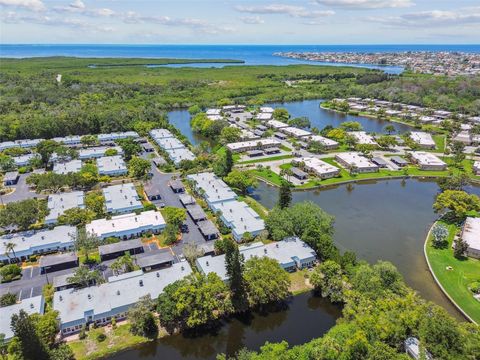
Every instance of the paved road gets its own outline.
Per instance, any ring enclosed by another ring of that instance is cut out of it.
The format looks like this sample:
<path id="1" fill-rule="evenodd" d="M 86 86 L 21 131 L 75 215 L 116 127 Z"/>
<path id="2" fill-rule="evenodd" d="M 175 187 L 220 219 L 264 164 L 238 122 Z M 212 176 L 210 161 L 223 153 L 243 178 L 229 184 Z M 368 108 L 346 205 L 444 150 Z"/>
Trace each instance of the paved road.
<path id="1" fill-rule="evenodd" d="M 1 200 L 2 200 L 4 204 L 33 198 L 43 198 L 47 196 L 43 195 L 35 193 L 37 192 L 32 191 L 26 183 L 26 178 L 31 174 L 20 174 L 19 179 L 17 184 L 9 187 L 15 189 L 15 191 L 9 194 L 1 196 Z"/>
<path id="2" fill-rule="evenodd" d="M 168 183 L 174 175 L 162 173 L 152 164 L 152 171 L 153 177 L 149 181 L 155 182 L 161 184 L 159 193 L 160 192 L 161 200 L 151 201 L 157 205 L 164 202 L 166 206 L 170 206 L 183 208 L 178 196 L 178 194 L 174 193 L 168 185 Z M 206 241 L 200 232 L 197 226 L 187 213 L 186 225 L 187 224 L 190 232 L 182 234 L 182 239 L 179 243 L 172 247 L 172 249 L 176 255 L 181 255 L 183 252 L 183 246 L 189 243 L 204 244 Z"/>

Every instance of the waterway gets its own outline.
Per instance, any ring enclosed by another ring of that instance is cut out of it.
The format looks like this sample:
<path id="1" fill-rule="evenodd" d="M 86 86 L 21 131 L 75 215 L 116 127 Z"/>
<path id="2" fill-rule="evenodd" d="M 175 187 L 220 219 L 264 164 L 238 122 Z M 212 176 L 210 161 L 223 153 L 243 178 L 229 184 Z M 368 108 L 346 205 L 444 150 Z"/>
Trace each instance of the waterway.
<path id="1" fill-rule="evenodd" d="M 366 132 L 385 133 L 385 125 L 392 124 L 395 128 L 397 133 L 403 133 L 414 129 L 407 125 L 366 117 L 342 114 L 337 112 L 321 108 L 320 103 L 324 100 L 304 100 L 284 103 L 270 103 L 265 105 L 275 108 L 281 107 L 286 108 L 293 118 L 305 116 L 311 121 L 311 127 L 316 127 L 322 129 L 328 125 L 335 127 L 340 126 L 342 122 L 349 121 L 358 121 Z M 193 132 L 190 126 L 190 115 L 187 110 L 175 110 L 168 113 L 169 122 L 179 129 L 181 133 L 187 137 L 194 146 L 205 140 L 203 137 Z"/>
<path id="2" fill-rule="evenodd" d="M 267 314 L 254 313 L 247 316 L 235 317 L 224 323 L 221 327 L 198 336 L 180 334 L 163 338 L 155 342 L 144 345 L 137 349 L 133 349 L 116 355 L 110 358 L 117 360 L 144 359 L 192 360 L 205 359 L 215 359 L 218 353 L 234 354 L 243 347 L 251 349 L 259 349 L 266 341 L 273 342 L 280 342 L 286 339 L 290 345 L 302 344 L 322 335 L 335 325 L 335 321 L 340 315 L 340 308 L 319 297 L 308 293 L 293 297 L 286 305 Z"/>

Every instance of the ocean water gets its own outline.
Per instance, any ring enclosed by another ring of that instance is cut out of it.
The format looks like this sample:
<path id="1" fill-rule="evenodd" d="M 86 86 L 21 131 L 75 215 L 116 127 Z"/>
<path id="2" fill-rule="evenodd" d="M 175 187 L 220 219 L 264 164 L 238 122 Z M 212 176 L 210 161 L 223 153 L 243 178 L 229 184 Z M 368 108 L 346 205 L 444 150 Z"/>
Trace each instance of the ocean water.
<path id="1" fill-rule="evenodd" d="M 336 45 L 146 45 L 68 44 L 0 44 L 0 57 L 17 58 L 59 56 L 92 57 L 112 57 L 123 58 L 127 57 L 148 58 L 173 58 L 196 59 L 228 59 L 243 60 L 246 65 L 284 65 L 305 63 L 310 64 L 321 64 L 323 63 L 283 58 L 272 54 L 276 52 L 297 51 L 301 52 L 305 51 L 368 52 L 417 51 L 455 51 L 480 53 L 480 45 Z M 400 73 L 403 69 L 398 67 L 357 64 L 350 64 L 355 66 L 381 69 L 390 73 Z M 223 64 L 190 64 L 187 66 L 204 67 L 217 67 L 226 66 Z M 345 64 L 327 64 L 333 66 L 342 66 Z M 186 65 L 168 65 L 177 67 Z"/>

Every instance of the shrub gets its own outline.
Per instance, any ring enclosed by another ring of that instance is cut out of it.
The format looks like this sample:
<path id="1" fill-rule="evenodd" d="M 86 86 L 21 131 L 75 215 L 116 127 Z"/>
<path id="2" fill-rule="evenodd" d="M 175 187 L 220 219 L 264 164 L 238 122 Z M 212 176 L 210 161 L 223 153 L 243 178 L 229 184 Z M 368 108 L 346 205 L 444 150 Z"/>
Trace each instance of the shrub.
<path id="1" fill-rule="evenodd" d="M 79 333 L 79 339 L 81 340 L 85 339 L 87 335 L 86 332 L 86 328 L 85 324 L 83 324 Z"/>
<path id="2" fill-rule="evenodd" d="M 96 336 L 96 340 L 99 342 L 101 342 L 105 341 L 107 336 L 103 333 L 98 333 Z"/>
<path id="3" fill-rule="evenodd" d="M 475 294 L 480 294 L 480 281 L 478 282 L 474 282 L 470 284 L 470 290 Z"/>
<path id="4" fill-rule="evenodd" d="M 15 294 L 11 293 L 6 293 L 0 296 L 0 307 L 3 307 L 12 305 L 16 303 L 17 297 Z"/>
<path id="5" fill-rule="evenodd" d="M 3 282 L 7 282 L 15 280 L 20 279 L 21 275 L 21 269 L 18 265 L 14 264 L 10 264 L 2 267 L 0 270 L 1 281 Z"/>
<path id="6" fill-rule="evenodd" d="M 438 248 L 444 248 L 449 245 L 448 244 L 447 239 L 449 233 L 448 229 L 444 224 L 438 223 L 433 226 L 431 234 L 432 234 L 432 243 L 433 247 Z"/>
<path id="7" fill-rule="evenodd" d="M 115 317 L 112 317 L 111 322 L 112 328 L 115 329 L 117 328 L 117 322 Z"/>

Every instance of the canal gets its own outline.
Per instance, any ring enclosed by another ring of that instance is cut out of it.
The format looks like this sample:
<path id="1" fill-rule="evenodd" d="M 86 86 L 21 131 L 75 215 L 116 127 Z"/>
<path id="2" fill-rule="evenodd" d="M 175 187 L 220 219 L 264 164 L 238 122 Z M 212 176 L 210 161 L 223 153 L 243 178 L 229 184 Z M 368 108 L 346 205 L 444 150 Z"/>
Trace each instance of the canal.
<path id="1" fill-rule="evenodd" d="M 281 107 L 286 108 L 293 118 L 305 116 L 310 119 L 311 126 L 322 130 L 327 124 L 337 128 L 342 122 L 349 121 L 358 121 L 366 132 L 385 133 L 385 125 L 392 124 L 396 129 L 397 133 L 403 133 L 414 129 L 407 125 L 376 119 L 366 117 L 343 114 L 324 109 L 319 106 L 322 100 L 306 100 L 301 101 L 282 103 L 272 103 L 264 105 L 276 108 Z M 190 115 L 187 110 L 176 110 L 168 113 L 169 122 L 179 129 L 181 133 L 187 137 L 194 146 L 205 140 L 205 138 L 193 132 L 190 126 Z"/>

